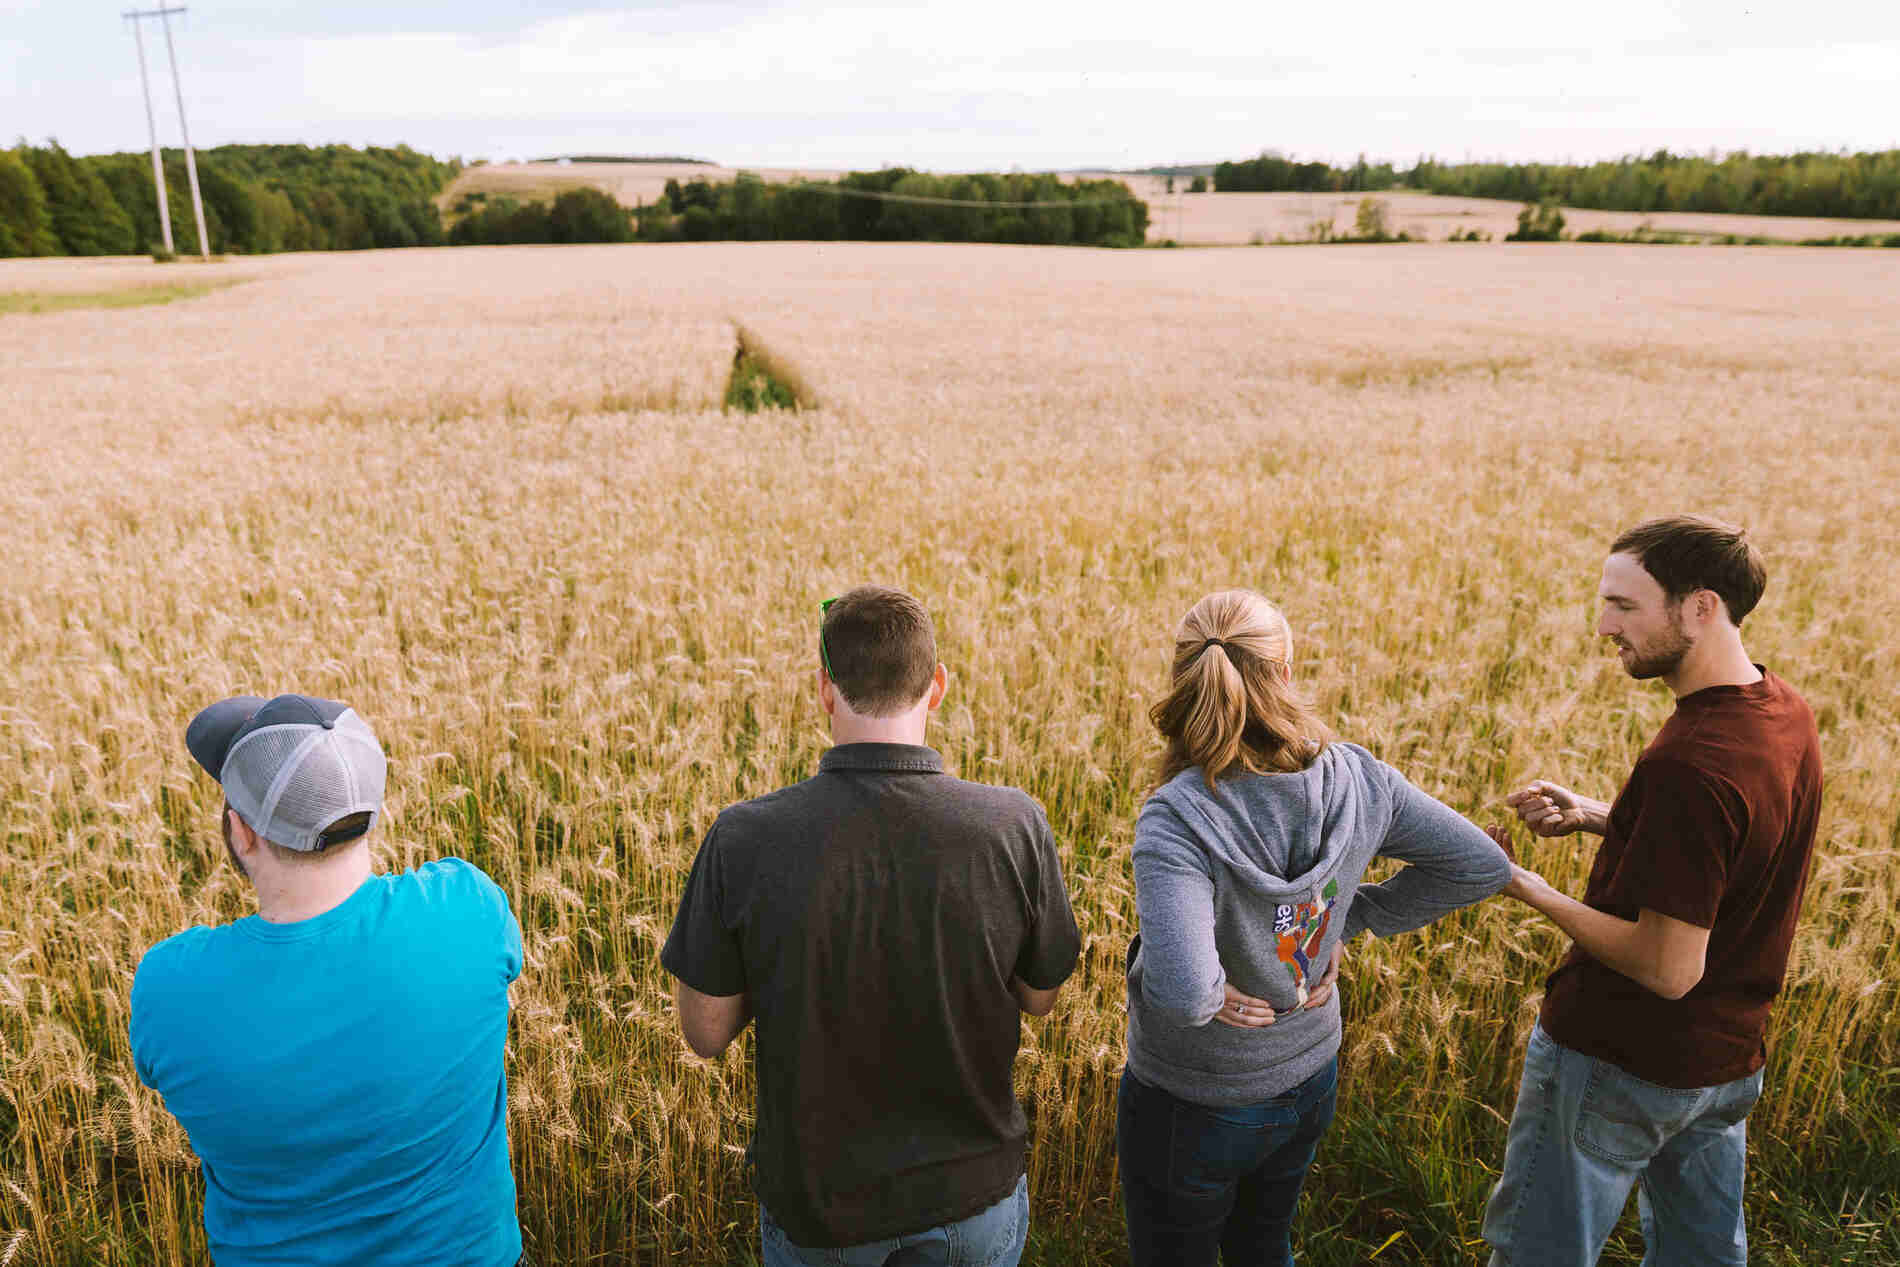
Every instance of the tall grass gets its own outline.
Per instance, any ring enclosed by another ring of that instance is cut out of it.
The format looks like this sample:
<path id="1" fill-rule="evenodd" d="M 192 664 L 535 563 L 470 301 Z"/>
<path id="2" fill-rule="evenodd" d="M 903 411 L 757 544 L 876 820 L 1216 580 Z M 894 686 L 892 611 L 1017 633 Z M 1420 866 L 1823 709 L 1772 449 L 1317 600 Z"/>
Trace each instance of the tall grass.
<path id="1" fill-rule="evenodd" d="M 55 1265 L 201 1262 L 201 1183 L 182 1131 L 131 1072 L 126 997 L 141 950 L 169 932 L 253 910 L 216 837 L 217 794 L 182 751 L 184 720 L 222 693 L 297 689 L 351 701 L 378 729 L 392 762 L 383 867 L 455 852 L 486 868 L 512 897 L 527 944 L 508 1053 L 513 1158 L 530 1252 L 541 1263 L 743 1261 L 756 1231 L 741 1158 L 753 1108 L 749 1036 L 721 1063 L 686 1052 L 656 957 L 698 840 L 720 806 L 810 774 L 826 742 L 810 692 L 818 599 L 867 578 L 909 587 L 933 608 L 953 685 L 933 738 L 964 776 L 1025 786 L 1050 813 L 1085 941 L 1081 968 L 1048 1021 L 1026 1021 L 1017 1082 L 1031 1114 L 1037 1262 L 1114 1261 L 1121 1255 L 1112 1125 L 1123 1040 L 1121 957 L 1134 920 L 1127 854 L 1153 747 L 1142 710 L 1161 685 L 1173 622 L 1200 593 L 1238 582 L 1273 595 L 1297 628 L 1300 672 L 1335 728 L 1482 820 L 1519 781 L 1543 775 L 1607 796 L 1670 707 L 1662 688 L 1630 683 L 1591 637 L 1593 582 L 1606 541 L 1642 513 L 1688 507 L 1748 521 L 1772 570 L 1748 645 L 1815 705 L 1829 773 L 1819 849 L 1751 1137 L 1755 1261 L 1900 1263 L 1892 1226 L 1899 1175 L 1900 796 L 1895 793 L 1900 575 L 1887 563 L 1900 471 L 1889 411 L 1900 349 L 1850 332 L 1896 303 L 1878 276 L 1748 255 L 1421 253 L 1401 280 L 1364 254 L 1112 255 L 945 249 L 738 247 L 628 253 L 479 251 L 343 259 L 177 308 L 55 314 L 0 330 L 23 400 L 0 437 L 32 474 L 0 484 L 0 804 L 0 1260 Z M 1524 907 L 1493 901 L 1401 940 L 1357 943 L 1346 967 L 1343 1098 L 1298 1222 L 1312 1264 L 1483 1262 L 1477 1231 L 1542 980 L 1566 942 Z M 719 408 L 739 310 L 824 399 L 824 408 L 766 419 Z M 1563 840 L 1527 845 L 1535 866 L 1580 893 L 1590 851 Z M 1754 310 L 1776 286 L 1809 302 L 1781 319 Z M 1607 1261 L 1638 1260 L 1627 1228 Z"/>

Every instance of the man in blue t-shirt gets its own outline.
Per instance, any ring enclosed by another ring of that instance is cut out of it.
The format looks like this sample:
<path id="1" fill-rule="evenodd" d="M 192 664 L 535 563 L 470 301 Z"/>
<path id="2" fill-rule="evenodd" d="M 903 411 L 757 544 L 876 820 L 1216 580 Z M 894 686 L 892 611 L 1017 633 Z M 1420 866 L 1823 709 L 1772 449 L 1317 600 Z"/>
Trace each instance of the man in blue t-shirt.
<path id="1" fill-rule="evenodd" d="M 197 714 L 186 731 L 187 748 L 225 790 L 222 826 L 227 852 L 256 889 L 259 913 L 220 927 L 197 926 L 152 946 L 139 965 L 131 997 L 130 1038 L 137 1071 L 184 1126 L 204 1168 L 206 1237 L 217 1267 L 306 1264 L 507 1267 L 522 1256 L 506 1130 L 507 988 L 522 969 L 522 937 L 505 895 L 481 870 L 459 859 L 442 859 L 398 875 L 372 875 L 367 835 L 381 814 L 385 758 L 371 729 L 346 705 L 297 695 L 229 698 Z"/>

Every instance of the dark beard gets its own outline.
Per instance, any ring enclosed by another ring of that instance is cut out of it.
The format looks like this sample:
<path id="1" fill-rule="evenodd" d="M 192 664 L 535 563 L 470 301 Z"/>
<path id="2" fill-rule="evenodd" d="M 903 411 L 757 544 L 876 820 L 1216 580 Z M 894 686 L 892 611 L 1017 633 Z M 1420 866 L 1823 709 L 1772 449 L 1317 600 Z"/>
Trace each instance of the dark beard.
<path id="1" fill-rule="evenodd" d="M 1670 627 L 1661 644 L 1646 654 L 1634 657 L 1626 669 L 1634 680 L 1647 680 L 1671 674 L 1677 669 L 1694 645 L 1694 640 L 1688 637 L 1677 615 L 1670 615 Z"/>

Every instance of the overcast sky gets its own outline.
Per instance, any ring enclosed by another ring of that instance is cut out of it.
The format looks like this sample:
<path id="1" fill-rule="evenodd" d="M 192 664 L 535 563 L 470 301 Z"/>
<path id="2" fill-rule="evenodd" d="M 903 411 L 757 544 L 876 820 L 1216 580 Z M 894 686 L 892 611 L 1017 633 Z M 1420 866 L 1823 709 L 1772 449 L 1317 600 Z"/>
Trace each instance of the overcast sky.
<path id="1" fill-rule="evenodd" d="M 408 0 L 194 0 L 174 29 L 194 142 L 404 143 L 435 154 L 494 159 L 585 152 L 685 154 L 736 165 L 854 167 L 902 164 L 930 169 L 1120 167 L 1247 157 L 1269 148 L 1302 157 L 1587 159 L 1654 150 L 1900 149 L 1900 5 L 1888 0 L 1729 3 L 1722 0 L 1601 0 L 1585 5 L 1503 0 L 1084 4 L 1061 0 L 963 0 L 874 5 L 783 0 L 633 0 L 613 8 L 567 1 L 418 3 Z M 55 137 L 77 154 L 145 147 L 147 138 L 133 37 L 120 0 L 0 0 L 0 143 Z M 175 145 L 180 131 L 158 26 L 146 24 L 162 140 Z"/>

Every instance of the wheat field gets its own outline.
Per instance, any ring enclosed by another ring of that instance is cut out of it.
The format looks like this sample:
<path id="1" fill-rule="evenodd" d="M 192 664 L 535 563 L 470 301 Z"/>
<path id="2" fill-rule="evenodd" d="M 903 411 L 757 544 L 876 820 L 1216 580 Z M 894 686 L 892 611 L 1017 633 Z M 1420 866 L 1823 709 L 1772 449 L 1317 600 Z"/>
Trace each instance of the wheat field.
<path id="1" fill-rule="evenodd" d="M 1900 260 L 1894 253 L 1567 245 L 1170 252 L 902 245 L 720 245 L 416 250 L 211 265 L 238 284 L 167 306 L 1 316 L 0 642 L 0 1264 L 182 1264 L 203 1261 L 199 1178 L 181 1130 L 133 1076 L 125 1031 L 132 970 L 153 940 L 253 909 L 217 838 L 217 794 L 182 749 L 187 717 L 224 693 L 299 690 L 352 702 L 390 753 L 389 811 L 374 846 L 384 868 L 455 852 L 486 868 L 510 895 L 526 938 L 508 1055 L 512 1150 L 531 1262 L 746 1262 L 756 1234 L 741 1158 L 751 1115 L 750 1039 L 719 1063 L 693 1058 L 679 1039 L 658 951 L 698 840 L 721 805 L 809 774 L 826 742 L 811 689 L 819 600 L 867 579 L 908 587 L 934 611 L 952 688 L 932 738 L 962 775 L 1026 787 L 1049 811 L 1086 947 L 1052 1017 L 1026 1021 L 1017 1082 L 1031 1117 L 1032 1263 L 1123 1262 L 1112 1128 L 1124 1025 L 1120 963 L 1134 921 L 1127 853 L 1154 746 L 1143 712 L 1162 684 L 1173 623 L 1206 590 L 1248 584 L 1280 602 L 1297 632 L 1297 666 L 1333 727 L 1482 822 L 1523 779 L 1547 776 L 1607 797 L 1670 705 L 1660 685 L 1631 683 L 1592 636 L 1597 568 L 1614 533 L 1643 515 L 1689 508 L 1748 523 L 1771 570 L 1747 643 L 1815 706 L 1828 773 L 1820 843 L 1751 1139 L 1750 1220 L 1760 1264 L 1900 1263 L 1900 1042 L 1899 574 L 1891 555 L 1900 509 Z M 1305 1263 L 1483 1263 L 1478 1227 L 1543 977 L 1567 943 L 1527 907 L 1494 900 L 1406 938 L 1356 945 L 1345 969 L 1342 1101 L 1295 1228 Z M 739 325 L 807 383 L 815 408 L 747 416 L 719 408 Z M 0 290 L 142 284 L 149 268 L 0 264 Z M 1554 883 L 1580 893 L 1590 849 L 1560 840 L 1521 846 Z M 1604 1261 L 1637 1262 L 1631 1218 Z"/>

